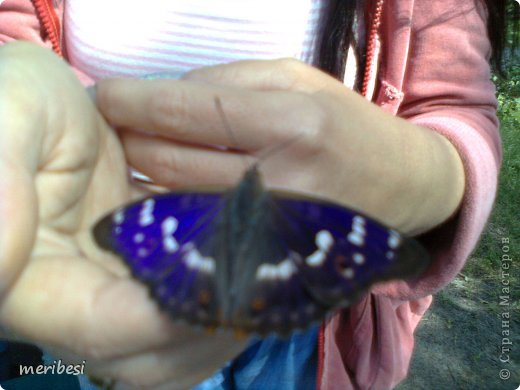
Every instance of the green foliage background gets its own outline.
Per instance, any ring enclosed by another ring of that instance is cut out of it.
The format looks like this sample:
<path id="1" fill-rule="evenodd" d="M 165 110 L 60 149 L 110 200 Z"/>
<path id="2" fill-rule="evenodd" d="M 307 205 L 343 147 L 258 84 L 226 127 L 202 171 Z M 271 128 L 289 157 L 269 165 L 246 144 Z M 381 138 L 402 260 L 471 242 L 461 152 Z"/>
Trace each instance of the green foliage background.
<path id="1" fill-rule="evenodd" d="M 515 54 L 510 55 L 508 60 L 504 65 L 506 72 L 504 76 L 492 76 L 497 88 L 497 98 L 499 105 L 498 115 L 501 122 L 501 132 L 503 147 L 503 161 L 500 176 L 498 193 L 494 211 L 480 243 L 464 272 L 473 277 L 488 279 L 499 278 L 501 259 L 504 249 L 502 243 L 503 238 L 509 239 L 509 253 L 513 258 L 513 267 L 510 271 L 510 282 L 514 290 L 511 298 L 519 297 L 520 251 L 520 65 L 518 59 L 518 50 L 512 50 Z"/>

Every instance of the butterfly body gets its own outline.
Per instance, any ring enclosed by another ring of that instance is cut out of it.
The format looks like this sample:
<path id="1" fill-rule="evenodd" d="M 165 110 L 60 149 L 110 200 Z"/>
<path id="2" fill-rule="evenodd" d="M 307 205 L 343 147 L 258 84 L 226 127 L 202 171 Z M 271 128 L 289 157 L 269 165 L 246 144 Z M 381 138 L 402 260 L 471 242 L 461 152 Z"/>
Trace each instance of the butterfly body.
<path id="1" fill-rule="evenodd" d="M 284 335 L 320 320 L 330 311 L 349 305 L 377 281 L 416 276 L 428 265 L 428 256 L 419 244 L 353 210 L 331 202 L 292 193 L 265 190 L 257 166 L 252 166 L 236 186 L 224 192 L 186 190 L 153 196 L 126 206 L 103 218 L 94 229 L 94 237 L 100 246 L 117 254 L 127 263 L 135 277 L 148 285 L 154 298 L 173 318 L 212 327 L 224 326 L 265 335 L 273 332 Z"/>
<path id="2" fill-rule="evenodd" d="M 223 207 L 221 212 L 215 220 L 215 233 L 213 240 L 217 243 L 226 243 L 214 246 L 213 255 L 218 260 L 215 270 L 215 277 L 218 282 L 216 289 L 216 295 L 220 309 L 218 322 L 240 328 L 248 328 L 247 324 L 243 320 L 247 318 L 245 314 L 248 310 L 251 303 L 251 298 L 248 293 L 248 287 L 254 285 L 257 269 L 263 259 L 269 259 L 272 249 L 269 244 L 274 236 L 272 216 L 268 208 L 271 198 L 270 194 L 264 190 L 258 171 L 254 168 L 248 171 L 238 185 L 227 192 L 223 197 Z"/>

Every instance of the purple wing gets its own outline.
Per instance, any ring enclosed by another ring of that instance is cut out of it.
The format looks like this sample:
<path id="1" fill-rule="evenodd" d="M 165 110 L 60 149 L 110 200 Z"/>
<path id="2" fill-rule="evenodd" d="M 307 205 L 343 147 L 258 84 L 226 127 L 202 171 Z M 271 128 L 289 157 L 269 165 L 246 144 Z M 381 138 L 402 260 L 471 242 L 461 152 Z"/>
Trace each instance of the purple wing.
<path id="1" fill-rule="evenodd" d="M 222 195 L 217 193 L 182 192 L 154 196 L 123 207 L 102 219 L 94 228 L 94 238 L 101 247 L 111 251 L 124 259 L 135 277 L 148 285 L 153 296 L 174 318 L 179 318 L 205 325 L 216 325 L 217 306 L 215 300 L 215 262 L 211 257 L 213 240 L 209 239 L 212 235 L 214 226 L 211 222 L 217 217 L 223 206 Z"/>
<path id="2" fill-rule="evenodd" d="M 279 229 L 280 235 L 291 250 L 299 254 L 300 259 L 296 262 L 299 276 L 309 292 L 317 301 L 330 308 L 344 307 L 353 302 L 372 285 L 377 282 L 394 279 L 407 279 L 420 275 L 429 264 L 429 256 L 426 251 L 417 241 L 405 237 L 399 233 L 358 212 L 333 203 L 273 192 L 274 201 Z"/>
<path id="3" fill-rule="evenodd" d="M 419 244 L 359 213 L 336 204 L 279 192 L 270 192 L 261 207 L 245 217 L 243 232 L 234 237 L 228 236 L 229 219 L 236 216 L 226 212 L 227 195 L 216 193 L 180 192 L 151 197 L 122 208 L 101 220 L 94 229 L 94 236 L 100 246 L 117 254 L 125 260 L 135 277 L 148 285 L 153 296 L 172 317 L 203 325 L 232 327 L 265 335 L 273 332 L 287 334 L 297 328 L 303 328 L 323 318 L 327 312 L 350 304 L 376 282 L 391 279 L 403 279 L 417 275 L 429 264 L 428 255 Z"/>
<path id="4" fill-rule="evenodd" d="M 311 324 L 322 319 L 328 312 L 350 305 L 364 293 L 376 282 L 393 279 L 406 279 L 420 274 L 429 263 L 429 257 L 425 250 L 414 240 L 407 238 L 360 213 L 336 204 L 275 191 L 270 193 L 269 199 L 262 209 L 261 215 L 253 214 L 255 228 L 243 243 L 243 261 L 237 262 L 234 272 L 236 276 L 233 288 L 241 294 L 233 303 L 230 325 L 265 335 L 273 332 L 285 335 L 296 329 L 305 329 Z"/>

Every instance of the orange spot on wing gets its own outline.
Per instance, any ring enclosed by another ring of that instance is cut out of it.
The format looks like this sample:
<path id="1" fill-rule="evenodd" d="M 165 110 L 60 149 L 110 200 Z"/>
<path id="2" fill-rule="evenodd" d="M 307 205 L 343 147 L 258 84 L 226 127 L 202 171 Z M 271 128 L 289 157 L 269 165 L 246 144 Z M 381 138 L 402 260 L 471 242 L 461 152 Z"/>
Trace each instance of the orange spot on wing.
<path id="1" fill-rule="evenodd" d="M 198 298 L 200 303 L 204 305 L 207 305 L 211 300 L 211 294 L 206 290 L 202 290 L 199 294 Z"/>
<path id="2" fill-rule="evenodd" d="M 266 304 L 265 299 L 258 297 L 259 298 L 255 298 L 252 303 L 251 306 L 253 310 L 258 311 L 263 310 L 266 306 Z"/>

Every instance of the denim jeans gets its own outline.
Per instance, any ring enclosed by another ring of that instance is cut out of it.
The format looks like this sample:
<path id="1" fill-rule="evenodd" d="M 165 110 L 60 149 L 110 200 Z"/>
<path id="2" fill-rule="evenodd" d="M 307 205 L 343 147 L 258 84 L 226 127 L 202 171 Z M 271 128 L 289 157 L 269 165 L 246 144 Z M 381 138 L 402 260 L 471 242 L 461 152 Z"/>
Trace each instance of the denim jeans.
<path id="1" fill-rule="evenodd" d="M 276 390 L 280 389 L 289 390 L 310 390 L 316 388 L 317 354 L 317 341 L 319 325 L 302 332 L 296 332 L 286 339 L 271 336 L 263 340 L 259 339 L 252 340 L 248 347 L 236 358 L 208 379 L 197 386 L 192 390 L 235 390 L 247 389 Z"/>

